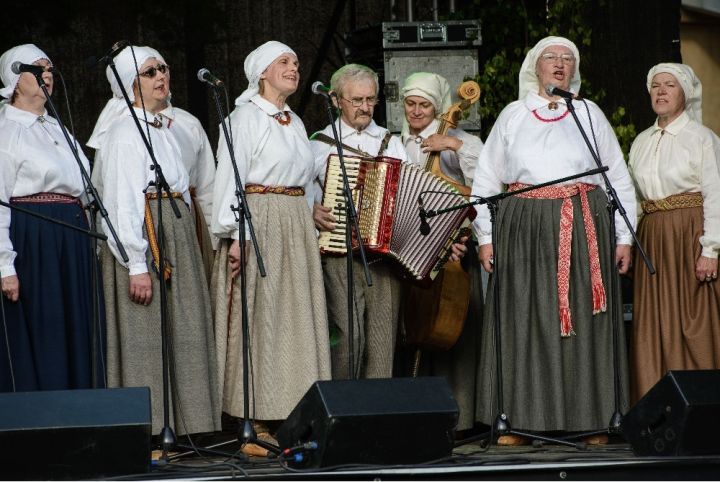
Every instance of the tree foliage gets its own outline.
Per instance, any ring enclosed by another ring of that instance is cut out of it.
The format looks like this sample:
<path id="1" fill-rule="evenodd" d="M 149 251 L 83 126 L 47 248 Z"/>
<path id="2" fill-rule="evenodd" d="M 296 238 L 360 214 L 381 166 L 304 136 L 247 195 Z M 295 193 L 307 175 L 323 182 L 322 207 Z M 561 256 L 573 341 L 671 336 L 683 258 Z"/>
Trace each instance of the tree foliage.
<path id="1" fill-rule="evenodd" d="M 606 0 L 475 0 L 466 3 L 454 13 L 451 19 L 464 19 L 479 18 L 482 23 L 482 45 L 479 56 L 480 73 L 475 80 L 481 85 L 482 93 L 478 108 L 482 119 L 482 138 L 486 138 L 501 110 L 518 95 L 518 74 L 527 51 L 541 39 L 549 35 L 562 36 L 571 39 L 581 51 L 582 65 L 591 65 L 593 60 L 592 37 L 593 16 L 596 4 L 602 4 Z M 623 106 L 618 106 L 608 117 L 626 157 L 636 133 L 635 126 L 630 121 Z M 592 99 L 602 107 L 606 94 L 602 88 L 596 88 L 585 75 L 582 80 L 582 93 L 584 97 Z"/>

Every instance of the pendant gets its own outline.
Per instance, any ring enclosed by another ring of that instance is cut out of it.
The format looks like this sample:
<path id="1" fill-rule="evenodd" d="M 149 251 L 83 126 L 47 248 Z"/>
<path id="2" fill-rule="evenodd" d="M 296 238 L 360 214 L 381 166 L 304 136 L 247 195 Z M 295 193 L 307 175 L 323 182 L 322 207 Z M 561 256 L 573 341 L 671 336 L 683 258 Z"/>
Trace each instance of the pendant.
<path id="1" fill-rule="evenodd" d="M 290 117 L 289 113 L 283 112 L 278 112 L 273 116 L 277 122 L 281 125 L 285 126 L 290 124 L 291 120 L 291 115 Z"/>
<path id="2" fill-rule="evenodd" d="M 421 144 L 423 142 L 423 138 L 419 136 L 417 136 L 416 138 L 415 136 L 414 142 L 417 144 Z"/>
<path id="3" fill-rule="evenodd" d="M 548 104 L 548 109 L 552 111 L 558 110 L 557 109 L 558 107 L 558 103 L 554 101 L 553 101 Z"/>
<path id="4" fill-rule="evenodd" d="M 146 123 L 151 126 L 158 129 L 162 127 L 162 122 L 157 116 L 151 121 L 145 120 Z"/>

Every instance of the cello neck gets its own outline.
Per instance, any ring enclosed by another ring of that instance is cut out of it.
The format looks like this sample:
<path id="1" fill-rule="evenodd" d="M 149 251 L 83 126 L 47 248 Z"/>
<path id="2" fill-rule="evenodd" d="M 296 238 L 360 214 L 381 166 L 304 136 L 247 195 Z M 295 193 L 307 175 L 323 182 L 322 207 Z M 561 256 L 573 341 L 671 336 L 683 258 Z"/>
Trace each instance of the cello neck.
<path id="1" fill-rule="evenodd" d="M 439 169 L 439 163 L 441 152 L 439 151 L 434 151 L 429 153 L 429 155 L 424 165 L 424 170 L 433 172 L 435 169 Z M 440 121 L 436 134 L 446 135 L 450 128 L 455 127 L 442 117 L 438 120 Z"/>

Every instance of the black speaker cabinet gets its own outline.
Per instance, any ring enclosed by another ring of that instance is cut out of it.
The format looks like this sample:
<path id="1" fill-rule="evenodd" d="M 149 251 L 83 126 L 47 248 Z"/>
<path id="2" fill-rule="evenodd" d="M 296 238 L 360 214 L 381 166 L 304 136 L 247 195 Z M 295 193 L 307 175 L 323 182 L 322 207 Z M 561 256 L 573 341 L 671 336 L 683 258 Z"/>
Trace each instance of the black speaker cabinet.
<path id="1" fill-rule="evenodd" d="M 0 393 L 0 479 L 66 479 L 95 478 L 148 472 L 150 463 L 151 413 L 149 388 L 128 388 Z"/>
<path id="2" fill-rule="evenodd" d="M 458 406 L 445 379 L 437 377 L 320 381 L 311 387 L 279 429 L 277 437 L 282 449 L 313 441 L 317 443 L 317 449 L 305 452 L 304 467 L 325 467 L 346 464 L 413 464 L 443 458 L 451 455 L 458 416 Z"/>
<path id="3" fill-rule="evenodd" d="M 720 454 L 720 445 L 717 440 L 720 435 L 720 370 L 692 370 L 690 371 L 669 371 L 626 415 L 623 422 L 623 433 L 636 455 L 647 456 L 673 455 L 677 456 L 694 455 Z"/>

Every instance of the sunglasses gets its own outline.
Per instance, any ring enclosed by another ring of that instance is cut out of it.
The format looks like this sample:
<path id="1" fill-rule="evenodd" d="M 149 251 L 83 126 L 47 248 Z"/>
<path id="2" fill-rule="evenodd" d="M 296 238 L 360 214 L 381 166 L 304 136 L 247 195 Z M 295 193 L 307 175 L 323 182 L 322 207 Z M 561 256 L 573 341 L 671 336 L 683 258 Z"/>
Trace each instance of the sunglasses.
<path id="1" fill-rule="evenodd" d="M 158 64 L 157 66 L 153 66 L 138 74 L 140 76 L 146 77 L 151 79 L 155 77 L 158 72 L 165 74 L 169 71 L 170 67 L 165 64 Z"/>

